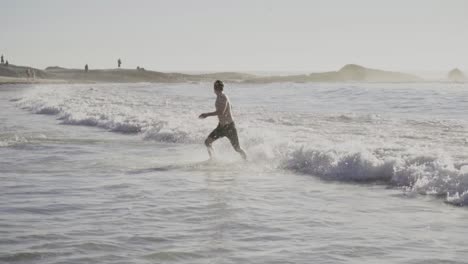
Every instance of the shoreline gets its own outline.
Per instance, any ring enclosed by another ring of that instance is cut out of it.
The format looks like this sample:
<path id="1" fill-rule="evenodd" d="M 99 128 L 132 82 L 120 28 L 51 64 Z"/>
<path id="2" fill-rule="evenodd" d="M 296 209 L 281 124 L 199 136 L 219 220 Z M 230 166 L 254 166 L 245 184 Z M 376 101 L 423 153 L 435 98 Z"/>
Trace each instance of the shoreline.
<path id="1" fill-rule="evenodd" d="M 140 81 L 142 82 L 123 82 L 115 81 L 117 82 L 107 81 L 100 82 L 98 81 L 80 81 L 72 80 L 50 79 L 28 79 L 24 78 L 8 77 L 0 76 L 0 86 L 9 85 L 23 85 L 46 84 L 111 84 L 116 83 L 120 84 L 151 83 L 165 83 L 169 84 L 178 83 L 194 83 L 194 81 L 186 81 L 156 82 Z M 328 84 L 334 83 L 353 84 L 397 84 L 406 83 L 411 84 L 438 83 L 460 85 L 467 84 L 468 82 L 455 82 L 435 80 L 421 80 L 423 81 L 403 82 L 394 82 L 376 81 L 372 82 L 366 81 L 358 82 L 360 81 L 331 81 L 313 82 L 287 81 L 265 82 L 236 82 L 226 81 L 226 83 L 235 83 L 249 85 L 255 85 L 270 84 L 274 83 L 281 84 L 281 83 L 285 84 L 289 83 L 302 84 L 308 83 L 315 84 L 319 83 Z M 197 83 L 209 82 L 204 80 Z"/>
<path id="2" fill-rule="evenodd" d="M 262 76 L 238 72 L 218 72 L 202 74 L 189 74 L 173 72 L 172 73 L 162 72 L 140 69 L 96 69 L 87 71 L 78 69 L 69 69 L 58 67 L 49 67 L 44 70 L 29 68 L 31 67 L 12 65 L 6 66 L 0 65 L 0 84 L 13 84 L 20 83 L 25 84 L 48 83 L 139 83 L 143 82 L 152 83 L 174 83 L 197 82 L 210 82 L 218 79 L 230 83 L 262 84 L 271 83 L 408 83 L 433 82 L 434 80 L 425 79 L 411 74 L 368 68 L 354 64 L 348 64 L 343 67 L 335 71 L 323 72 L 318 72 L 306 74 L 279 76 Z M 462 79 L 458 80 L 446 80 L 440 79 L 439 81 L 449 81 L 462 82 L 467 80 Z"/>
<path id="3" fill-rule="evenodd" d="M 65 80 L 49 79 L 37 79 L 39 78 L 34 79 L 11 77 L 0 76 L 0 85 L 9 85 L 30 84 L 63 84 L 72 83 Z"/>

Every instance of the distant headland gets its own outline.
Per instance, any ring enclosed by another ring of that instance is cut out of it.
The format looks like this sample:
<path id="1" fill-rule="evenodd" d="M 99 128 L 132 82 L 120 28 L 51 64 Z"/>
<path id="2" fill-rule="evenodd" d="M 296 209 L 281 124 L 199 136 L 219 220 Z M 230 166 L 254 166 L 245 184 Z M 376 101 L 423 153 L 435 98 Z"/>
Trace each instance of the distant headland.
<path id="1" fill-rule="evenodd" d="M 70 69 L 57 66 L 48 67 L 43 70 L 25 66 L 20 66 L 2 63 L 0 66 L 0 83 L 72 83 L 132 83 L 143 82 L 166 83 L 193 82 L 199 82 L 212 81 L 216 79 L 220 79 L 227 82 L 250 83 L 265 83 L 288 82 L 302 83 L 313 82 L 387 82 L 391 83 L 412 82 L 422 82 L 427 81 L 422 78 L 412 74 L 367 68 L 356 64 L 348 64 L 336 71 L 314 73 L 297 75 L 277 76 L 260 76 L 253 74 L 234 72 L 222 72 L 203 74 L 170 73 L 147 70 L 143 68 L 131 69 L 115 68 L 117 69 L 92 69 L 87 65 L 82 69 Z M 448 75 L 446 81 L 462 82 L 466 81 L 464 74 L 460 70 L 454 69 Z"/>

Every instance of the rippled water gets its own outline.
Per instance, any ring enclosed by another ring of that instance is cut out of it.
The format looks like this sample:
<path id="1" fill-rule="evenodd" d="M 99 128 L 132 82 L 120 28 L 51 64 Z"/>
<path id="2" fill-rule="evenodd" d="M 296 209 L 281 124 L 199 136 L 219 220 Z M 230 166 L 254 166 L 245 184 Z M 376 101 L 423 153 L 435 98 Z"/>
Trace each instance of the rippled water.
<path id="1" fill-rule="evenodd" d="M 215 143 L 218 161 L 206 163 L 207 155 L 202 143 L 205 137 L 216 125 L 216 119 L 198 120 L 198 114 L 214 109 L 214 97 L 210 84 L 112 84 L 20 86 L 1 86 L 0 94 L 0 263 L 292 263 L 468 263 L 467 242 L 468 192 L 468 85 L 432 84 L 318 84 L 227 85 L 226 90 L 231 99 L 241 142 L 251 158 L 248 163 L 243 163 L 225 139 Z"/>

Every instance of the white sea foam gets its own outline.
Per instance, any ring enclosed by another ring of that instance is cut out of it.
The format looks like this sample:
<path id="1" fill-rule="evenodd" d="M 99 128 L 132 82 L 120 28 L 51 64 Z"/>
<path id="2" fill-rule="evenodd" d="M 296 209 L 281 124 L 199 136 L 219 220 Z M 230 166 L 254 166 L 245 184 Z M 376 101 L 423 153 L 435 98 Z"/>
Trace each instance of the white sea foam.
<path id="1" fill-rule="evenodd" d="M 0 88 L 0 141 L 9 146 L 0 147 L 1 243 L 7 253 L 0 256 L 5 262 L 76 262 L 86 255 L 97 255 L 92 260 L 98 263 L 139 259 L 143 262 L 236 262 L 269 263 L 273 262 L 318 263 L 333 260 L 375 262 L 377 255 L 380 262 L 421 263 L 430 260 L 447 263 L 466 259 L 466 209 L 441 204 L 468 205 L 467 183 L 468 161 L 467 129 L 468 89 L 434 84 L 394 84 L 390 87 L 380 84 L 354 85 L 333 84 L 237 85 L 228 83 L 225 88 L 231 100 L 242 146 L 247 150 L 250 162 L 244 163 L 226 139 L 215 142 L 218 161 L 208 162 L 203 140 L 216 125 L 216 118 L 198 119 L 199 113 L 213 110 L 214 97 L 210 84 L 68 85 Z"/>
<path id="2" fill-rule="evenodd" d="M 234 100 L 234 113 L 241 121 L 237 124 L 242 144 L 253 158 L 276 163 L 277 167 L 315 176 L 325 180 L 361 182 L 379 182 L 402 188 L 409 191 L 446 197 L 447 202 L 462 205 L 468 204 L 468 173 L 462 165 L 466 158 L 463 154 L 466 150 L 467 126 L 463 121 L 439 118 L 409 118 L 385 116 L 379 113 L 368 113 L 332 111 L 328 112 L 312 111 L 302 106 L 302 111 L 270 108 L 247 102 L 243 108 L 237 108 Z M 200 144 L 216 123 L 214 118 L 203 123 L 197 118 L 198 114 L 209 109 L 214 98 L 173 92 L 181 87 L 139 87 L 124 85 L 104 86 L 96 85 L 90 89 L 88 85 L 75 85 L 67 89 L 59 86 L 43 87 L 31 91 L 15 103 L 37 114 L 55 115 L 61 124 L 92 126 L 103 128 L 113 132 L 139 134 L 143 140 L 151 140 L 169 143 L 190 144 Z M 266 98 L 259 98 L 265 101 L 264 105 L 273 104 Z"/>
<path id="3" fill-rule="evenodd" d="M 43 134 L 35 134 L 16 132 L 2 132 L 4 133 L 0 133 L 0 147 L 10 147 L 24 145 L 32 143 L 41 141 L 47 139 L 47 136 Z"/>
<path id="4" fill-rule="evenodd" d="M 457 204 L 466 205 L 468 194 L 468 172 L 464 170 L 455 168 L 454 163 L 451 158 L 442 155 L 428 156 L 421 154 L 417 155 L 411 154 L 400 154 L 398 157 L 391 154 L 384 156 L 380 154 L 370 152 L 340 153 L 332 150 L 328 151 L 308 150 L 302 148 L 291 153 L 288 158 L 283 160 L 282 165 L 284 168 L 319 177 L 325 180 L 332 180 L 362 182 L 380 182 L 398 187 L 402 187 L 408 191 L 413 191 L 422 194 L 428 194 L 446 197 L 447 202 Z"/>
<path id="5" fill-rule="evenodd" d="M 25 137 L 20 135 L 14 134 L 3 134 L 1 135 L 0 136 L 0 147 L 8 147 L 17 145 L 24 144 L 28 142 L 28 139 Z"/>

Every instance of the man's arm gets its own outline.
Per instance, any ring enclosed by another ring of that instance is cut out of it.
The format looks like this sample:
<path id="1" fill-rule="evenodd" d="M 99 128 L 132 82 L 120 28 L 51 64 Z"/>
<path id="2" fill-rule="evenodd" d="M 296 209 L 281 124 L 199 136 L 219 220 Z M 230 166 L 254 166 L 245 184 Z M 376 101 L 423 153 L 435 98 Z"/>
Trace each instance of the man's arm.
<path id="1" fill-rule="evenodd" d="M 220 103 L 216 103 L 215 105 L 216 107 L 216 111 L 213 112 L 203 113 L 198 117 L 203 119 L 210 116 L 216 116 L 224 114 L 227 108 L 228 104 L 228 100 L 224 98 L 223 99 Z"/>
<path id="2" fill-rule="evenodd" d="M 203 113 L 198 117 L 201 118 L 205 118 L 210 116 L 214 116 L 218 115 L 218 111 L 213 111 L 215 112 Z"/>

